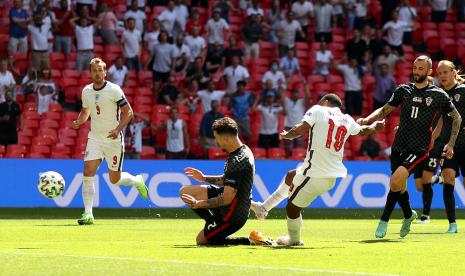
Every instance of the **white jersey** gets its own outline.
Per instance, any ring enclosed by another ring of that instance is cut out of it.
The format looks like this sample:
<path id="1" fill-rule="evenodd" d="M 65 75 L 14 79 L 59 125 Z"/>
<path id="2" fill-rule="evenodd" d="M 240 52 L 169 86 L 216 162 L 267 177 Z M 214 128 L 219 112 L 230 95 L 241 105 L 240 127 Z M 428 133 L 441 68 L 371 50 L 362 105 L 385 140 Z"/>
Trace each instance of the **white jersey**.
<path id="1" fill-rule="evenodd" d="M 92 84 L 85 86 L 82 92 L 82 104 L 83 108 L 89 108 L 91 121 L 91 129 L 88 137 L 92 139 L 105 140 L 112 140 L 106 136 L 108 136 L 110 131 L 111 131 L 117 127 L 119 123 L 120 113 L 120 107 L 128 104 L 124 94 L 120 86 L 106 80 L 104 87 L 98 90 L 95 90 Z M 122 140 L 122 134 L 119 139 Z"/>
<path id="2" fill-rule="evenodd" d="M 358 134 L 361 130 L 361 126 L 350 116 L 342 113 L 340 109 L 336 107 L 327 107 L 315 105 L 305 113 L 302 121 L 308 123 L 311 127 L 307 155 L 302 165 L 297 169 L 297 173 L 310 177 L 321 178 L 328 178 L 345 177 L 347 174 L 347 170 L 342 162 L 343 156 L 344 145 L 349 136 Z"/>

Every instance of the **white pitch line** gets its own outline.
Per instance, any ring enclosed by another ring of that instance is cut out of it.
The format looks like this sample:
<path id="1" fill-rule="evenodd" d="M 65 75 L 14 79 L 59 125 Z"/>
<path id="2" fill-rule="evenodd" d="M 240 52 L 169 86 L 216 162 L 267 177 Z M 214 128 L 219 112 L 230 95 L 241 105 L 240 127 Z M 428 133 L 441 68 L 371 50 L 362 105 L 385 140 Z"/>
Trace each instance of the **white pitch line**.
<path id="1" fill-rule="evenodd" d="M 303 272 L 312 273 L 326 273 L 348 275 L 384 276 L 394 276 L 399 274 L 387 274 L 364 272 L 356 272 L 337 270 L 318 269 L 306 268 L 277 267 L 268 266 L 231 264 L 221 263 L 214 263 L 190 261 L 170 260 L 163 260 L 144 258 L 117 257 L 109 256 L 88 256 L 73 254 L 46 253 L 34 252 L 21 252 L 1 251 L 0 249 L 0 254 L 23 255 L 37 256 L 58 257 L 83 258 L 86 259 L 114 260 L 121 261 L 133 261 L 151 263 L 185 264 L 192 265 L 200 265 L 222 267 L 232 267 L 248 269 L 252 269 L 276 271 Z"/>

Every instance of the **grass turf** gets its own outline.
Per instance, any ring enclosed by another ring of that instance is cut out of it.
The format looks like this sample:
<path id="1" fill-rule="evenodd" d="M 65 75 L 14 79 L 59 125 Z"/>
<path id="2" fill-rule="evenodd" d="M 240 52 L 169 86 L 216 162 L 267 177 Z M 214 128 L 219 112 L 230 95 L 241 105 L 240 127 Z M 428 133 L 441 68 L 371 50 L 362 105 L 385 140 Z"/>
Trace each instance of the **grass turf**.
<path id="1" fill-rule="evenodd" d="M 192 219 L 190 210 L 150 210 L 120 210 L 119 217 L 115 218 L 117 210 L 96 210 L 96 224 L 91 226 L 78 226 L 75 221 L 81 210 L 69 209 L 0 209 L 0 275 L 155 275 L 235 275 L 242 274 L 246 275 L 307 274 L 336 275 L 345 274 L 373 275 L 386 274 L 419 275 L 458 275 L 464 272 L 465 264 L 461 262 L 465 235 L 460 232 L 454 235 L 446 234 L 447 221 L 443 219 L 433 219 L 432 223 L 424 225 L 412 225 L 412 233 L 404 239 L 399 238 L 400 220 L 393 219 L 390 223 L 386 239 L 378 240 L 373 237 L 378 220 L 370 218 L 379 215 L 379 210 L 346 210 L 345 219 L 321 219 L 330 216 L 331 210 L 306 210 L 302 238 L 307 245 L 295 248 L 238 246 L 232 247 L 198 247 L 194 245 L 196 235 L 203 226 L 201 219 Z M 251 230 L 256 229 L 273 238 L 286 233 L 286 220 L 274 217 L 284 217 L 282 211 L 274 211 L 272 219 L 261 222 L 251 219 L 235 236 L 247 236 Z M 465 221 L 458 220 L 459 232 Z M 344 216 L 344 210 L 334 210 L 338 214 Z M 401 217 L 398 210 L 393 218 Z M 181 218 L 163 218 L 177 216 Z"/>

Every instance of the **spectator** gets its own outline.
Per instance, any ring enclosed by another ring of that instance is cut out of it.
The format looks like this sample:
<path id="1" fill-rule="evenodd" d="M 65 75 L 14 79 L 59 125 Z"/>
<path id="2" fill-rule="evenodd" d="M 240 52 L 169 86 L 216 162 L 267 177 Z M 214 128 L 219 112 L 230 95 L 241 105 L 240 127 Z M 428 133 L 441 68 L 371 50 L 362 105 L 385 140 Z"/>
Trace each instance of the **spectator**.
<path id="1" fill-rule="evenodd" d="M 34 93 L 34 89 L 36 85 L 36 83 L 38 79 L 37 75 L 37 71 L 33 68 L 29 68 L 26 75 L 24 77 L 21 82 L 21 86 L 22 94 L 26 94 L 25 95 L 29 94 Z M 1 71 L 0 73 L 0 81 L 1 79 Z"/>
<path id="2" fill-rule="evenodd" d="M 374 134 L 371 134 L 362 142 L 361 147 L 359 153 L 362 156 L 368 156 L 373 159 L 374 158 L 379 156 L 380 152 L 380 145 L 375 139 Z"/>
<path id="3" fill-rule="evenodd" d="M 315 55 L 316 65 L 313 71 L 313 74 L 318 74 L 326 77 L 327 76 L 329 75 L 329 66 L 333 60 L 333 56 L 331 51 L 327 49 L 327 43 L 323 41 L 321 42 L 320 43 L 320 47 L 319 51 L 317 51 Z"/>
<path id="4" fill-rule="evenodd" d="M 268 79 L 263 85 L 264 87 L 261 92 L 259 98 L 257 98 L 258 103 L 265 103 L 267 95 L 270 93 L 273 93 L 274 95 L 275 100 L 279 100 L 281 97 L 281 88 L 273 88 L 273 81 L 270 79 Z"/>
<path id="5" fill-rule="evenodd" d="M 463 22 L 465 17 L 465 1 L 455 1 L 455 8 L 457 12 L 456 17 L 458 22 Z"/>
<path id="6" fill-rule="evenodd" d="M 291 10 L 287 12 L 286 20 L 282 20 L 280 24 L 280 28 L 278 33 L 279 39 L 279 55 L 280 57 L 286 54 L 288 50 L 295 47 L 295 43 L 296 33 L 300 33 L 301 37 L 305 37 L 306 34 L 303 32 L 301 27 L 298 21 L 294 20 L 294 14 Z"/>
<path id="7" fill-rule="evenodd" d="M 396 62 L 397 62 L 403 59 L 391 51 L 391 47 L 389 45 L 385 45 L 383 48 L 383 54 L 378 57 L 375 62 L 375 65 L 378 66 L 382 64 L 386 64 L 387 65 L 389 74 L 393 74 Z"/>
<path id="8" fill-rule="evenodd" d="M 134 69 L 138 72 L 141 70 L 141 64 L 140 59 L 141 49 L 142 35 L 140 31 L 135 28 L 135 19 L 131 17 L 127 19 L 127 29 L 123 32 L 121 40 L 123 50 L 123 54 L 126 60 L 126 65 L 130 71 Z"/>
<path id="9" fill-rule="evenodd" d="M 303 117 L 306 111 L 310 106 L 310 93 L 309 88 L 305 80 L 301 80 L 304 85 L 305 98 L 300 97 L 299 89 L 292 89 L 289 97 L 284 95 L 283 104 L 285 111 L 286 109 L 286 114 L 284 120 L 284 128 L 287 132 L 293 127 L 299 123 Z M 292 154 L 292 148 L 302 148 L 304 144 L 304 138 L 305 137 L 301 136 L 297 138 L 292 140 L 284 140 L 286 153 L 288 157 Z"/>
<path id="10" fill-rule="evenodd" d="M 76 0 L 76 9 L 78 13 L 79 16 L 83 17 L 87 17 L 92 9 L 93 9 L 93 5 L 94 1 L 92 0 Z"/>
<path id="11" fill-rule="evenodd" d="M 349 64 L 340 64 L 335 67 L 342 73 L 344 77 L 345 89 L 345 94 L 346 112 L 350 115 L 362 115 L 362 103 L 363 99 L 361 81 L 363 77 L 364 72 L 364 68 L 359 65 L 356 58 L 352 58 L 349 60 Z"/>
<path id="12" fill-rule="evenodd" d="M 296 74 L 300 79 L 302 77 L 300 69 L 299 61 L 295 56 L 295 49 L 290 49 L 286 52 L 288 53 L 280 59 L 280 62 L 279 66 L 283 72 L 286 78 L 289 78 Z"/>
<path id="13" fill-rule="evenodd" d="M 144 11 L 145 11 L 146 1 L 147 0 L 137 0 L 137 6 L 139 10 Z M 131 9 L 132 1 L 133 0 L 127 0 L 127 9 Z"/>
<path id="14" fill-rule="evenodd" d="M 99 32 L 101 36 L 104 45 L 118 45 L 119 43 L 118 39 L 116 35 L 116 28 L 118 20 L 112 10 L 104 2 L 101 7 L 102 11 L 98 17 L 98 22 Z"/>
<path id="15" fill-rule="evenodd" d="M 360 30 L 354 28 L 353 33 L 353 37 L 346 42 L 345 46 L 345 50 L 347 53 L 348 59 L 355 58 L 356 58 L 359 64 L 365 64 L 366 55 L 367 51 L 367 46 L 365 41 L 361 39 L 361 34 Z"/>
<path id="16" fill-rule="evenodd" d="M 396 87 L 396 83 L 394 78 L 389 71 L 387 64 L 380 63 L 377 69 L 376 67 L 373 71 L 376 81 L 374 98 L 373 109 L 375 110 L 383 106 L 387 103 L 393 92 Z"/>
<path id="17" fill-rule="evenodd" d="M 214 5 L 214 9 L 219 9 L 220 11 L 220 15 L 225 21 L 229 23 L 229 19 L 228 17 L 229 11 L 233 10 L 234 11 L 235 9 L 233 5 L 230 0 L 217 0 Z"/>
<path id="18" fill-rule="evenodd" d="M 223 56 L 223 48 L 221 45 L 217 44 L 213 51 L 209 53 L 208 54 L 206 60 L 205 68 L 209 73 L 211 75 L 218 74 L 222 75 L 221 74 L 224 68 L 222 67 L 223 63 L 222 64 Z"/>
<path id="19" fill-rule="evenodd" d="M 14 56 L 10 55 L 6 58 L 8 62 L 8 71 L 10 71 L 12 73 L 13 77 L 16 82 L 20 82 L 22 75 L 22 74 L 19 67 L 16 66 L 16 60 Z"/>
<path id="20" fill-rule="evenodd" d="M 220 104 L 217 100 L 212 100 L 209 108 L 210 110 L 203 115 L 200 126 L 200 142 L 203 148 L 207 150 L 213 147 L 218 147 L 217 146 L 212 130 L 212 126 L 215 120 L 225 117 L 223 116 L 225 115 L 219 112 Z"/>
<path id="21" fill-rule="evenodd" d="M 55 29 L 54 30 L 54 52 L 62 52 L 66 54 L 70 53 L 71 49 L 71 41 L 73 34 L 73 30 L 69 22 L 70 19 L 76 16 L 73 10 L 69 8 L 67 0 L 60 0 L 60 8 L 54 8 L 54 12 L 57 20 Z"/>
<path id="22" fill-rule="evenodd" d="M 167 7 L 158 17 L 158 19 L 163 27 L 164 30 L 168 32 L 170 38 L 171 36 L 172 38 L 175 25 L 175 24 L 179 24 L 177 20 L 175 10 L 174 11 L 175 6 L 175 2 L 171 0 L 170 2 L 169 0 Z"/>
<path id="23" fill-rule="evenodd" d="M 145 127 L 149 126 L 156 129 L 150 122 L 150 120 L 141 114 L 134 112 L 134 117 L 132 121 L 128 124 L 124 130 L 125 149 L 125 153 L 124 155 L 125 159 L 140 159 L 140 155 L 142 151 L 142 132 Z"/>
<path id="24" fill-rule="evenodd" d="M 262 148 L 275 148 L 279 147 L 278 122 L 278 117 L 280 113 L 286 114 L 285 109 L 279 104 L 275 102 L 274 93 L 268 93 L 264 104 L 259 104 L 254 108 L 256 112 L 261 112 L 261 125 L 259 133 L 258 146 Z"/>
<path id="25" fill-rule="evenodd" d="M 48 39 L 51 35 L 51 26 L 42 22 L 43 18 L 39 15 L 34 15 L 34 24 L 30 24 L 28 27 L 31 36 L 32 60 L 32 67 L 40 71 L 44 68 L 50 68 L 50 56 L 49 52 Z"/>
<path id="26" fill-rule="evenodd" d="M 141 34 L 144 33 L 144 28 L 146 21 L 146 17 L 145 12 L 138 9 L 138 5 L 137 0 L 133 0 L 131 3 L 131 9 L 127 11 L 124 15 L 124 20 L 126 23 L 130 23 L 128 19 L 133 18 L 135 21 L 135 29 L 137 29 Z M 161 15 L 160 14 L 159 20 L 162 20 L 160 19 Z"/>
<path id="27" fill-rule="evenodd" d="M 204 32 L 204 28 L 205 24 L 202 23 L 204 22 L 201 22 L 199 10 L 197 9 L 193 9 L 191 19 L 189 19 L 186 25 L 186 33 L 191 34 L 192 34 L 193 29 L 194 27 L 198 27 L 199 29 L 199 34 L 201 34 Z"/>
<path id="28" fill-rule="evenodd" d="M 153 90 L 155 97 L 161 85 L 161 82 L 166 82 L 170 76 L 172 70 L 172 66 L 174 62 L 174 46 L 168 43 L 168 39 L 169 37 L 167 31 L 161 30 L 158 39 L 159 43 L 154 46 L 152 53 L 149 59 L 145 65 L 145 70 L 153 60 L 153 64 L 151 69 L 153 73 Z"/>
<path id="29" fill-rule="evenodd" d="M 244 39 L 245 45 L 244 49 L 246 58 L 259 58 L 259 43 L 263 35 L 263 31 L 260 20 L 260 16 L 257 14 L 253 14 L 245 25 L 242 29 L 242 34 Z"/>
<path id="30" fill-rule="evenodd" d="M 242 50 L 238 45 L 236 40 L 234 36 L 230 36 L 228 40 L 229 42 L 229 47 L 225 49 L 224 48 L 222 62 L 223 66 L 221 67 L 225 68 L 231 65 L 233 56 L 235 56 L 239 57 L 239 63 L 243 64 L 242 63 L 243 52 Z"/>
<path id="31" fill-rule="evenodd" d="M 38 14 L 42 17 L 42 21 L 44 25 L 46 25 L 50 26 L 50 30 L 51 28 L 56 26 L 56 17 L 49 4 L 51 3 L 49 2 L 45 2 L 41 4 L 38 9 Z"/>
<path id="32" fill-rule="evenodd" d="M 228 94 L 232 94 L 238 90 L 237 85 L 238 81 L 244 81 L 246 84 L 250 76 L 248 71 L 247 68 L 246 68 L 239 64 L 239 57 L 237 56 L 233 56 L 232 59 L 232 64 L 226 68 L 223 75 L 225 80 L 225 82 L 227 85 L 227 90 L 226 90 Z"/>
<path id="33" fill-rule="evenodd" d="M 377 29 L 375 33 L 375 38 L 371 40 L 368 47 L 370 52 L 371 58 L 372 61 L 376 61 L 376 60 L 383 52 L 384 46 L 389 44 L 388 43 L 383 37 L 383 30 L 381 29 Z"/>
<path id="34" fill-rule="evenodd" d="M 179 95 L 182 99 L 179 102 L 180 104 L 185 105 L 188 107 L 190 113 L 195 113 L 197 108 L 197 105 L 200 99 L 199 98 L 198 94 L 199 90 L 199 86 L 197 80 L 196 81 L 195 79 L 190 81 L 185 89 L 183 89 L 183 93 Z"/>
<path id="35" fill-rule="evenodd" d="M 228 24 L 225 20 L 220 17 L 220 12 L 222 12 L 218 9 L 214 9 L 213 13 L 213 17 L 207 21 L 206 27 L 206 31 L 208 35 L 208 51 L 210 52 L 214 46 L 215 44 L 219 44 L 223 46 L 224 48 L 224 32 L 227 32 L 227 36 L 231 35 L 230 34 L 229 31 L 230 29 Z"/>
<path id="36" fill-rule="evenodd" d="M 286 78 L 284 74 L 280 69 L 277 61 L 273 61 L 270 65 L 270 70 L 266 72 L 263 76 L 261 83 L 262 83 L 262 87 L 265 87 L 265 83 L 269 80 L 271 80 L 273 85 L 272 88 L 277 89 L 286 88 Z"/>
<path id="37" fill-rule="evenodd" d="M 403 56 L 403 52 L 402 43 L 403 35 L 405 28 L 409 27 L 408 23 L 399 20 L 399 12 L 395 10 L 392 14 L 392 20 L 386 23 L 383 27 L 383 31 L 387 31 L 388 37 L 387 41 L 391 48 L 395 51 L 401 56 Z"/>
<path id="38" fill-rule="evenodd" d="M 196 58 L 194 63 L 192 67 L 187 73 L 187 81 L 189 81 L 196 80 L 198 83 L 201 89 L 205 88 L 207 83 L 210 79 L 210 75 L 207 70 L 203 66 L 201 58 Z"/>
<path id="39" fill-rule="evenodd" d="M 7 91 L 4 96 L 5 96 L 5 101 L 0 104 L 0 144 L 3 144 L 5 146 L 12 144 L 17 144 L 18 140 L 17 131 L 22 129 L 22 120 L 20 115 L 21 113 L 19 105 L 13 100 L 13 95 L 11 91 Z"/>
<path id="40" fill-rule="evenodd" d="M 333 12 L 333 6 L 326 1 L 328 0 L 318 0 L 317 4 L 316 4 L 314 9 L 315 17 L 315 41 L 319 42 L 323 39 L 328 43 L 332 42 L 332 31 L 331 20 Z"/>
<path id="41" fill-rule="evenodd" d="M 361 32 L 361 38 L 364 42 L 365 41 L 367 48 L 367 56 L 369 59 L 369 53 L 368 49 L 373 37 L 373 33 L 372 29 L 369 25 L 365 25 Z"/>
<path id="42" fill-rule="evenodd" d="M 176 86 L 175 80 L 175 76 L 171 75 L 168 79 L 167 83 L 164 86 L 161 90 L 160 93 L 158 100 L 158 104 L 163 104 L 173 106 L 177 103 L 180 92 L 179 90 Z"/>
<path id="43" fill-rule="evenodd" d="M 201 36 L 199 34 L 199 27 L 193 27 L 192 31 L 192 35 L 189 35 L 185 37 L 185 42 L 188 47 L 189 47 L 190 51 L 190 62 L 193 63 L 197 57 L 202 59 L 205 57 L 206 53 L 206 44 L 205 39 Z"/>
<path id="44" fill-rule="evenodd" d="M 27 42 L 28 26 L 30 19 L 28 12 L 24 9 L 21 0 L 14 0 L 14 6 L 10 9 L 9 13 L 10 25 L 9 35 L 8 52 L 28 52 L 28 47 Z"/>
<path id="45" fill-rule="evenodd" d="M 281 9 L 280 2 L 279 0 L 273 0 L 273 2 L 270 10 L 268 14 L 268 17 L 267 22 L 270 27 L 269 34 L 269 39 L 271 43 L 276 44 L 279 42 L 279 32 L 281 24 L 281 21 L 285 19 L 283 13 Z"/>
<path id="46" fill-rule="evenodd" d="M 175 68 L 175 72 L 179 72 L 180 73 L 184 76 L 186 75 L 187 69 L 190 63 L 190 49 L 184 42 L 184 36 L 181 32 L 176 38 L 176 42 L 174 46 L 174 51 L 173 56 L 175 60 L 174 64 Z"/>
<path id="47" fill-rule="evenodd" d="M 451 5 L 452 1 L 446 0 L 429 0 L 432 10 L 431 17 L 431 21 L 436 22 L 443 22 L 446 20 L 447 12 L 447 11 L 450 7 L 450 3 Z"/>
<path id="48" fill-rule="evenodd" d="M 0 67 L 0 103 L 3 103 L 5 100 L 5 93 L 8 91 L 12 91 L 16 85 L 16 82 L 14 78 L 12 73 L 8 70 L 8 60 L 4 58 L 1 62 Z"/>
<path id="49" fill-rule="evenodd" d="M 57 88 L 51 77 L 51 71 L 48 67 L 41 70 L 41 74 L 36 84 L 35 90 L 37 94 L 37 110 L 40 115 L 49 110 L 49 105 L 56 102 L 57 98 Z"/>
<path id="50" fill-rule="evenodd" d="M 143 39 L 145 48 L 152 54 L 153 49 L 155 45 L 159 43 L 158 38 L 161 29 L 159 20 L 155 17 L 152 21 L 152 29 L 150 32 L 146 32 Z"/>
<path id="51" fill-rule="evenodd" d="M 187 6 L 184 4 L 179 0 L 175 0 L 175 6 L 174 11 L 176 15 L 176 22 L 177 22 L 174 27 L 173 33 L 173 37 L 178 37 L 180 33 L 181 34 L 185 32 L 187 20 L 189 16 L 189 12 Z"/>
<path id="52" fill-rule="evenodd" d="M 75 31 L 75 33 L 77 44 L 76 67 L 79 72 L 88 67 L 91 60 L 94 56 L 93 54 L 94 46 L 94 40 L 93 35 L 95 30 L 95 26 L 93 24 L 89 24 L 89 21 L 87 17 L 75 17 L 69 21 L 72 27 Z M 75 25 L 77 20 L 79 20 L 79 25 Z"/>
<path id="53" fill-rule="evenodd" d="M 170 119 L 165 122 L 162 126 L 156 128 L 158 131 L 163 130 L 167 130 L 166 151 L 166 159 L 185 159 L 189 153 L 190 149 L 189 136 L 187 129 L 186 124 L 183 120 L 178 118 L 179 113 L 176 108 L 171 108 L 171 114 Z"/>
<path id="54" fill-rule="evenodd" d="M 381 6 L 381 26 L 385 24 L 390 20 L 392 16 L 392 12 L 397 8 L 397 2 L 399 1 L 384 1 L 382 5 Z"/>
<path id="55" fill-rule="evenodd" d="M 314 18 L 314 13 L 313 15 L 314 9 L 313 5 L 310 1 L 304 0 L 299 0 L 295 2 L 292 5 L 291 9 L 295 16 L 295 18 L 299 23 L 301 27 L 304 34 L 308 34 L 309 18 Z M 299 32 L 296 38 L 297 41 L 306 41 L 306 37 L 301 37 Z"/>
<path id="56" fill-rule="evenodd" d="M 247 10 L 247 16 L 249 16 L 249 17 L 255 14 L 257 14 L 261 17 L 263 17 L 264 13 L 263 9 L 261 9 L 258 5 L 258 1 L 256 0 L 251 0 L 250 5 L 250 6 Z"/>
<path id="57" fill-rule="evenodd" d="M 213 81 L 209 80 L 207 84 L 207 89 L 198 91 L 198 95 L 200 99 L 202 107 L 203 113 L 205 113 L 209 112 L 213 101 L 215 101 L 221 104 L 221 101 L 225 95 L 225 91 L 219 90 L 215 90 L 215 85 Z"/>
<path id="58" fill-rule="evenodd" d="M 119 55 L 116 59 L 114 64 L 107 70 L 108 76 L 110 81 L 120 86 L 121 87 L 125 87 L 127 84 L 127 78 L 129 70 L 128 70 L 127 66 L 123 64 L 123 58 Z"/>
<path id="59" fill-rule="evenodd" d="M 229 104 L 232 110 L 232 114 L 233 118 L 236 122 L 238 124 L 239 134 L 247 140 L 251 136 L 249 110 L 252 106 L 254 102 L 254 98 L 251 92 L 245 90 L 246 82 L 244 81 L 237 81 L 237 89 L 235 93 L 231 97 Z"/>
<path id="60" fill-rule="evenodd" d="M 405 22 L 408 26 L 404 28 L 403 39 L 403 44 L 411 45 L 412 43 L 412 33 L 417 14 L 415 7 L 411 7 L 409 4 L 409 0 L 401 0 L 400 2 L 399 13 L 399 20 Z"/>
<path id="61" fill-rule="evenodd" d="M 343 28 L 344 26 L 344 11 L 345 5 L 346 0 L 332 0 L 331 3 L 331 4 L 333 7 L 333 17 L 335 24 L 338 28 Z M 349 27 L 354 27 L 350 25 L 350 18 L 349 19 Z"/>
<path id="62" fill-rule="evenodd" d="M 362 30 L 368 22 L 367 21 L 367 15 L 368 5 L 367 0 L 356 0 L 355 4 L 354 15 L 355 13 L 354 27 L 355 29 Z"/>

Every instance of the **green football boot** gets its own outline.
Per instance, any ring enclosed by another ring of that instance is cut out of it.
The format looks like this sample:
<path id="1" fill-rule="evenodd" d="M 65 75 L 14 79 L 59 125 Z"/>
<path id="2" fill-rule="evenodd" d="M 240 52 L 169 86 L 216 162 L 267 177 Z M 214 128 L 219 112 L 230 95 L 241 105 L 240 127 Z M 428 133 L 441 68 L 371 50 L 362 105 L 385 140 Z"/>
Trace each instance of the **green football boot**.
<path id="1" fill-rule="evenodd" d="M 406 219 L 403 219 L 402 224 L 402 226 L 400 230 L 400 237 L 405 237 L 410 231 L 410 229 L 411 223 L 417 219 L 417 214 L 415 210 L 412 210 L 412 214 L 410 218 Z"/>
<path id="2" fill-rule="evenodd" d="M 451 223 L 449 224 L 449 228 L 447 232 L 448 233 L 456 233 L 458 232 L 457 225 L 456 223 Z"/>
<path id="3" fill-rule="evenodd" d="M 90 225 L 94 223 L 94 218 L 92 214 L 86 213 L 84 212 L 79 220 L 77 221 L 79 225 Z"/>
<path id="4" fill-rule="evenodd" d="M 386 234 L 387 230 L 388 222 L 386 221 L 380 220 L 377 228 L 375 233 L 375 237 L 378 238 L 384 238 Z"/>
<path id="5" fill-rule="evenodd" d="M 136 176 L 139 180 L 140 178 L 140 184 L 138 184 L 136 185 L 136 189 L 137 189 L 139 193 L 142 198 L 147 199 L 148 197 L 148 189 L 146 185 L 145 186 L 145 181 L 142 175 L 138 175 Z"/>

